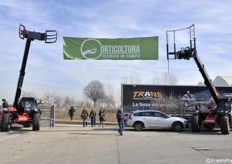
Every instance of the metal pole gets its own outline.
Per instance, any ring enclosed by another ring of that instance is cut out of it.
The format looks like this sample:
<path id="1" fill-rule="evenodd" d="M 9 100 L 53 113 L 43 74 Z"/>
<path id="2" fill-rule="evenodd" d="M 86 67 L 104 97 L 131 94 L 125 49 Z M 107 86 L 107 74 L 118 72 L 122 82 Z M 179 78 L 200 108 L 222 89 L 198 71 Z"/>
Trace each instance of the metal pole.
<path id="1" fill-rule="evenodd" d="M 50 120 L 50 127 L 54 127 L 55 125 L 55 106 L 53 105 L 51 105 L 51 109 Z"/>

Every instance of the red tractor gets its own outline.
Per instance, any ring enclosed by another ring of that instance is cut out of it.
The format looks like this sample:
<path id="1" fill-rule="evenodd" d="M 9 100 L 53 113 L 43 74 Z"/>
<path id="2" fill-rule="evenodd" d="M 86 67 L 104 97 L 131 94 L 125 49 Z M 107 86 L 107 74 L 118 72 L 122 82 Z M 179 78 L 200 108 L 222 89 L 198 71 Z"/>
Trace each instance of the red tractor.
<path id="1" fill-rule="evenodd" d="M 40 124 L 41 110 L 39 110 L 37 105 L 41 103 L 41 100 L 37 99 L 33 97 L 22 97 L 20 100 L 21 93 L 25 72 L 26 65 L 30 47 L 31 41 L 37 40 L 44 41 L 46 42 L 44 43 L 55 43 L 57 40 L 57 31 L 53 30 L 48 30 L 44 33 L 28 31 L 24 28 L 26 27 L 21 24 L 20 23 L 19 30 L 19 37 L 22 39 L 27 38 L 24 54 L 23 58 L 20 72 L 18 80 L 18 84 L 16 90 L 15 98 L 14 100 L 13 107 L 9 107 L 8 105 L 4 104 L 0 112 L 0 125 L 1 131 L 8 131 L 10 130 L 13 123 L 22 124 L 24 127 L 28 127 L 32 126 L 32 131 L 36 131 L 40 130 Z M 5 101 L 4 98 L 3 101 Z"/>
<path id="2" fill-rule="evenodd" d="M 212 107 L 210 107 L 207 109 L 196 108 L 196 112 L 192 117 L 190 122 L 191 124 L 191 128 L 193 132 L 200 132 L 202 124 L 206 129 L 212 129 L 217 126 L 220 126 L 222 135 L 223 134 L 229 134 L 230 128 L 232 127 L 231 116 L 231 99 L 229 98 L 224 98 L 226 99 L 222 99 L 218 100 L 217 105 Z"/>
<path id="3" fill-rule="evenodd" d="M 196 49 L 195 26 L 193 25 L 191 26 L 186 28 L 175 30 L 170 30 L 166 32 L 167 46 L 167 59 L 181 59 L 188 60 L 191 58 L 193 58 L 198 67 L 200 72 L 204 79 L 204 83 L 208 88 L 210 92 L 215 103 L 215 106 L 214 106 L 209 109 L 202 109 L 196 106 L 196 113 L 192 116 L 190 121 L 192 132 L 200 132 L 201 126 L 204 125 L 207 129 L 211 129 L 216 126 L 220 126 L 221 132 L 223 134 L 229 134 L 230 130 L 232 127 L 231 104 L 231 97 L 227 97 L 223 98 L 220 96 L 211 80 L 208 75 L 203 64 L 201 62 Z M 175 39 L 177 38 L 175 34 L 179 32 L 179 31 L 188 30 L 188 37 L 190 40 L 189 44 L 185 48 L 181 48 L 181 50 L 180 51 L 176 51 L 177 44 Z M 169 50 L 169 33 L 172 33 L 173 39 L 174 44 L 172 53 Z"/>
<path id="4" fill-rule="evenodd" d="M 23 97 L 20 100 L 19 105 L 17 105 L 16 109 L 15 107 L 11 107 L 3 108 L 2 109 L 0 112 L 0 123 L 1 131 L 8 131 L 10 130 L 13 123 L 21 124 L 25 127 L 30 127 L 32 126 L 33 131 L 38 131 L 40 128 L 40 121 L 41 111 L 37 106 L 41 101 L 33 97 Z"/>

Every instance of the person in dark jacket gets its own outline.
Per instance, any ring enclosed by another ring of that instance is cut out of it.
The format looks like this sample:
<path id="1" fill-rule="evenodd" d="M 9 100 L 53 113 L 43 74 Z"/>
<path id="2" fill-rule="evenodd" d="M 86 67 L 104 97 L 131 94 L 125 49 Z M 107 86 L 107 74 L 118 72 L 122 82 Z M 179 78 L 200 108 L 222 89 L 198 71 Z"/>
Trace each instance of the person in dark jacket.
<path id="1" fill-rule="evenodd" d="M 83 111 L 82 109 L 81 117 L 83 121 L 83 127 L 87 126 L 87 120 L 89 116 L 87 109 L 84 107 Z"/>
<path id="2" fill-rule="evenodd" d="M 123 132 L 124 124 L 124 118 L 125 116 L 122 109 L 119 109 L 116 115 L 117 120 L 118 124 L 119 127 L 118 132 L 120 135 L 123 135 L 122 130 Z"/>
<path id="3" fill-rule="evenodd" d="M 99 112 L 99 117 L 100 125 L 98 125 L 104 127 L 105 115 L 105 113 L 103 109 L 102 108 Z"/>
<path id="4" fill-rule="evenodd" d="M 92 109 L 90 113 L 91 123 L 92 127 L 96 125 L 96 112 Z"/>
<path id="5" fill-rule="evenodd" d="M 74 117 L 75 110 L 73 106 L 70 107 L 72 108 L 70 108 L 68 113 L 72 122 L 73 119 L 73 115 Z"/>
<path id="6" fill-rule="evenodd" d="M 3 103 L 2 104 L 2 108 L 8 108 L 9 107 L 8 102 L 4 99 L 2 99 Z"/>

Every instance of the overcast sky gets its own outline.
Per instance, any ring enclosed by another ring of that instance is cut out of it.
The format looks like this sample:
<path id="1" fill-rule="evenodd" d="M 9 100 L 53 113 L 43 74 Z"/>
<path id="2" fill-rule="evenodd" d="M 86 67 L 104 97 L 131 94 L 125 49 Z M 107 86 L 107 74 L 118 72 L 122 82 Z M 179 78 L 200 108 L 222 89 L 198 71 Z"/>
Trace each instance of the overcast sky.
<path id="1" fill-rule="evenodd" d="M 108 86 L 113 86 L 116 97 L 120 98 L 121 84 L 126 77 L 140 77 L 140 84 L 154 84 L 155 79 L 159 78 L 163 74 L 168 72 L 168 62 L 166 58 L 166 30 L 178 29 L 195 24 L 196 31 L 197 51 L 208 72 L 209 76 L 213 79 L 217 76 L 232 76 L 231 66 L 232 54 L 232 12 L 231 8 L 232 4 L 232 0 L 196 0 L 192 1 L 188 0 L 100 0 L 26 0 L 22 1 L 14 0 L 0 0 L 0 29 L 1 33 L 0 44 L 0 53 L 1 57 L 0 64 L 0 99 L 5 98 L 11 103 L 13 103 L 18 78 L 24 51 L 26 39 L 21 40 L 18 35 L 18 29 L 20 21 L 25 26 L 27 30 L 41 32 L 54 29 L 58 31 L 58 41 L 54 44 L 46 44 L 42 41 L 32 41 L 23 87 L 23 91 L 32 92 L 42 95 L 46 92 L 54 93 L 65 96 L 66 95 L 73 96 L 77 99 L 83 99 L 83 90 L 86 85 L 94 80 L 98 80 L 104 84 L 106 91 Z M 125 38 L 159 36 L 159 60 L 141 61 L 119 61 L 107 60 L 103 61 L 97 60 L 88 61 L 72 60 L 63 60 L 63 36 L 75 37 L 96 38 Z M 169 73 L 176 76 L 178 80 L 178 85 L 197 85 L 199 81 L 203 81 L 203 79 L 194 61 L 195 60 L 173 60 L 169 62 Z"/>

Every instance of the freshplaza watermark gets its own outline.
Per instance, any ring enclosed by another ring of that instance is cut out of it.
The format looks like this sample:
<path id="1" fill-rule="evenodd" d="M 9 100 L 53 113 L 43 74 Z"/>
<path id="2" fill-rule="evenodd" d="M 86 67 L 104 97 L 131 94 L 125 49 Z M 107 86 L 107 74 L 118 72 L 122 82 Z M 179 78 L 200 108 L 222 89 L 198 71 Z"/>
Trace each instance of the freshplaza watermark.
<path id="1" fill-rule="evenodd" d="M 228 158 L 206 158 L 206 163 L 213 164 L 232 164 L 232 159 Z"/>

